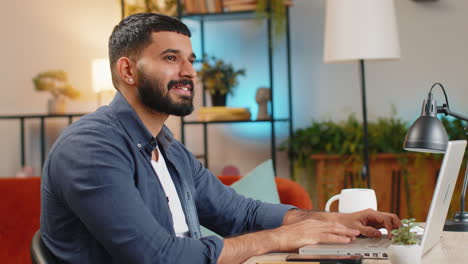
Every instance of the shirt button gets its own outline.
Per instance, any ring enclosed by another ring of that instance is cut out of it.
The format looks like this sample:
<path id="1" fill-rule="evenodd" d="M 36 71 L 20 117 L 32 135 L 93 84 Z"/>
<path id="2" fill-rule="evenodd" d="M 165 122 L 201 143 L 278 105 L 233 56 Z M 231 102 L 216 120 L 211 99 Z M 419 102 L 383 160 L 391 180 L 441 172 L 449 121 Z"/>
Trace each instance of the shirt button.
<path id="1" fill-rule="evenodd" d="M 153 137 L 150 141 L 151 146 L 154 147 L 156 146 L 156 141 Z"/>
<path id="2" fill-rule="evenodd" d="M 142 146 L 139 142 L 137 145 L 138 148 L 141 148 Z"/>

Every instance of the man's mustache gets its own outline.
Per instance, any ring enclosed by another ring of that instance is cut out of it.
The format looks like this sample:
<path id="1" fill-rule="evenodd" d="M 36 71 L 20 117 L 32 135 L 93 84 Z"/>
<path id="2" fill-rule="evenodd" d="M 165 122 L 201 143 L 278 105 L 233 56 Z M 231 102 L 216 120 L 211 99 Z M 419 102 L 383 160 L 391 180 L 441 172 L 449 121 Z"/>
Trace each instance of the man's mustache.
<path id="1" fill-rule="evenodd" d="M 190 90 L 193 90 L 194 85 L 192 80 L 182 79 L 184 80 L 177 80 L 179 81 L 173 80 L 171 80 L 168 84 L 168 89 L 171 89 L 175 87 L 176 86 L 185 85 L 183 86 L 188 85 L 190 86 Z"/>

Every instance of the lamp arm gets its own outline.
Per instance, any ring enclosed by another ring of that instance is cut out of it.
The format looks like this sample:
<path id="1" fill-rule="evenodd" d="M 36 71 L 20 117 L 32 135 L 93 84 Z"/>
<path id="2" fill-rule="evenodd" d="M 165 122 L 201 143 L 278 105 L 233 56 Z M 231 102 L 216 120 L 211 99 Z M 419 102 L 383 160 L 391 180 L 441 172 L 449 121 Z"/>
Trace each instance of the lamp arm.
<path id="1" fill-rule="evenodd" d="M 468 122 L 468 117 L 465 116 L 455 112 L 451 111 L 447 105 L 445 103 L 442 107 L 438 106 L 437 108 L 437 112 L 440 113 L 442 113 L 446 115 L 449 115 L 462 120 Z"/>

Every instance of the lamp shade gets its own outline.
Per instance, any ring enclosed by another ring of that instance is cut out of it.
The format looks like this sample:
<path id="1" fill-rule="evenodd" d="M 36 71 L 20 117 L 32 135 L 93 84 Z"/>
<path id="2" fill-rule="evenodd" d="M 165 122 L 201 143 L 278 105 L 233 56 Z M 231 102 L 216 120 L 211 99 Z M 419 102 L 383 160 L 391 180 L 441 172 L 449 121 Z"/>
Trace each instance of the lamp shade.
<path id="1" fill-rule="evenodd" d="M 448 137 L 445 129 L 442 124 L 440 120 L 435 117 L 427 116 L 422 116 L 417 119 L 409 129 L 406 136 L 404 144 L 404 149 L 410 151 L 422 152 L 439 153 L 444 153 L 447 147 L 448 141 Z"/>
<path id="2" fill-rule="evenodd" d="M 97 93 L 98 93 L 109 90 L 114 90 L 111 75 L 109 63 L 109 59 L 103 58 L 99 58 L 101 59 L 96 59 L 92 61 L 92 80 L 93 90 Z"/>
<path id="3" fill-rule="evenodd" d="M 327 0 L 326 5 L 325 33 L 324 48 L 324 62 L 328 63 L 332 62 L 381 59 L 398 59 L 400 56 L 400 51 L 395 11 L 393 0 Z"/>
<path id="4" fill-rule="evenodd" d="M 411 126 L 408 131 L 405 139 L 403 148 L 406 150 L 420 152 L 440 153 L 444 153 L 447 147 L 448 141 L 448 135 L 441 121 L 437 117 L 437 103 L 432 97 L 432 93 L 429 93 L 428 98 L 423 103 L 421 115 Z"/>

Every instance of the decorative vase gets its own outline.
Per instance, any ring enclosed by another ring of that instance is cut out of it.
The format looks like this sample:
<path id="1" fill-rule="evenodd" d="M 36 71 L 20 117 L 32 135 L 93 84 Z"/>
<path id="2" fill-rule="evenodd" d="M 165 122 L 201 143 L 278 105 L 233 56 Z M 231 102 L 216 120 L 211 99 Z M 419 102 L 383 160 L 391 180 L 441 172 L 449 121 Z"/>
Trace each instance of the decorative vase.
<path id="1" fill-rule="evenodd" d="M 227 94 L 226 94 L 214 93 L 216 94 L 211 94 L 212 107 L 213 106 L 226 106 L 226 102 Z"/>
<path id="2" fill-rule="evenodd" d="M 414 245 L 391 245 L 388 250 L 388 254 L 390 262 L 393 264 L 419 264 L 421 263 L 422 253 L 422 249 L 420 245 L 416 244 Z"/>
<path id="3" fill-rule="evenodd" d="M 48 113 L 52 115 L 54 115 L 65 114 L 66 110 L 66 98 L 63 96 L 54 96 L 54 97 L 49 99 L 48 102 Z"/>

